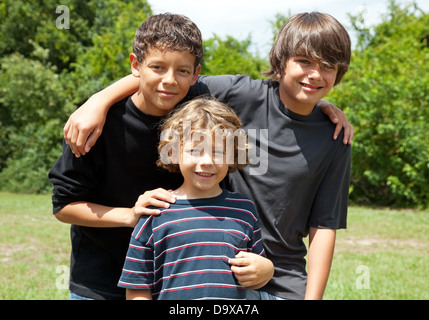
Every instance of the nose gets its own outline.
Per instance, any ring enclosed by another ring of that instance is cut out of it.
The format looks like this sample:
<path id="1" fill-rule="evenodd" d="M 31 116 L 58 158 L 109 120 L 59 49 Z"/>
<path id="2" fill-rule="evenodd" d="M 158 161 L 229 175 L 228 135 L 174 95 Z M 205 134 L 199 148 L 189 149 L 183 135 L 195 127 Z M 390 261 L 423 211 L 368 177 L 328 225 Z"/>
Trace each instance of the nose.
<path id="1" fill-rule="evenodd" d="M 311 67 L 308 74 L 309 78 L 314 79 L 319 79 L 321 76 L 321 68 L 318 63 L 314 63 Z"/>
<path id="2" fill-rule="evenodd" d="M 166 84 L 171 85 L 176 83 L 175 74 L 174 70 L 172 69 L 168 69 L 166 73 L 164 75 L 162 81 L 163 84 Z"/>
<path id="3" fill-rule="evenodd" d="M 200 158 L 199 157 L 199 162 L 198 162 L 200 166 L 209 166 L 214 164 L 213 157 L 212 153 L 210 152 L 206 152 L 202 151 L 202 154 Z"/>

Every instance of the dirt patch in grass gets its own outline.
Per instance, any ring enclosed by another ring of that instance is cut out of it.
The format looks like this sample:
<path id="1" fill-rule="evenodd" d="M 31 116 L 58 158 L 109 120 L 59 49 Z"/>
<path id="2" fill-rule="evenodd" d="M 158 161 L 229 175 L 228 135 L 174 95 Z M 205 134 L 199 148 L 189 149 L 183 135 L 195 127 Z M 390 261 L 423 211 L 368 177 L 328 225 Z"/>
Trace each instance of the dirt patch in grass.
<path id="1" fill-rule="evenodd" d="M 336 244 L 336 252 L 339 252 L 349 250 L 355 251 L 357 250 L 366 252 L 385 251 L 400 251 L 417 250 L 421 253 L 425 255 L 429 255 L 428 250 L 428 244 L 422 241 L 417 240 L 413 239 L 390 239 L 375 237 L 367 238 L 363 238 L 347 236 L 343 238 L 338 238 Z"/>
<path id="2" fill-rule="evenodd" d="M 4 263 L 16 261 L 16 259 L 18 256 L 20 261 L 26 260 L 33 261 L 35 257 L 33 253 L 36 252 L 37 248 L 33 246 L 29 246 L 26 244 L 0 244 L 0 262 Z"/>

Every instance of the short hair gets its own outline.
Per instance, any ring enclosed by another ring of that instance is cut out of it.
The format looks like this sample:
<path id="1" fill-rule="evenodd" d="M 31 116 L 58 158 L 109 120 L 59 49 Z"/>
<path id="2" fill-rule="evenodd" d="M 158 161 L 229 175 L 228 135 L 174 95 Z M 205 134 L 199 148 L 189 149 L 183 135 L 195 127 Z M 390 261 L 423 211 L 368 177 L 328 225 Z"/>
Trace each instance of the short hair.
<path id="1" fill-rule="evenodd" d="M 198 66 L 203 56 L 202 34 L 196 24 L 183 15 L 167 13 L 153 15 L 147 18 L 136 31 L 133 46 L 133 52 L 136 56 L 139 63 L 144 60 L 150 48 L 154 48 L 162 50 L 170 50 L 182 52 L 188 52 L 196 57 L 194 68 Z"/>
<path id="2" fill-rule="evenodd" d="M 162 159 L 163 148 L 172 142 L 177 142 L 176 139 L 180 139 L 180 149 L 183 150 L 184 132 L 184 124 L 190 124 L 190 134 L 202 129 L 207 129 L 212 136 L 221 131 L 225 136 L 220 135 L 225 146 L 227 137 L 233 139 L 233 158 L 233 163 L 229 163 L 229 172 L 233 172 L 239 169 L 245 168 L 249 163 L 247 137 L 240 120 L 234 111 L 225 104 L 217 100 L 211 96 L 207 95 L 198 97 L 182 105 L 170 114 L 164 121 L 161 126 L 161 138 L 158 148 L 158 152 L 160 156 L 156 164 L 170 172 L 180 172 L 178 161 L 167 163 Z M 163 132 L 169 132 L 166 130 L 174 130 L 178 132 L 178 136 L 166 134 L 163 138 Z M 239 157 L 241 151 L 244 159 Z"/>
<path id="3" fill-rule="evenodd" d="M 270 69 L 263 75 L 271 77 L 271 80 L 278 81 L 284 72 L 288 59 L 295 56 L 302 56 L 318 62 L 322 65 L 332 67 L 336 66 L 338 68 L 335 85 L 339 83 L 348 69 L 351 57 L 351 43 L 349 35 L 345 28 L 333 17 L 328 14 L 316 12 L 310 13 L 303 13 L 295 15 L 288 19 L 281 28 L 277 35 L 269 56 L 270 60 Z"/>

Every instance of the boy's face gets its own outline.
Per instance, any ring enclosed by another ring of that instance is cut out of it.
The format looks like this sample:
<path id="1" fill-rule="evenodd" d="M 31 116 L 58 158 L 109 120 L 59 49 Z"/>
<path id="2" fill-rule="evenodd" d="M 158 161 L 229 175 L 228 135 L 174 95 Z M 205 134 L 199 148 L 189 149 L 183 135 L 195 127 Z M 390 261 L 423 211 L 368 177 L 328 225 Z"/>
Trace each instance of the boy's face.
<path id="1" fill-rule="evenodd" d="M 334 85 L 337 73 L 337 67 L 329 68 L 323 67 L 317 62 L 304 57 L 292 57 L 288 59 L 283 75 L 280 80 L 279 87 L 280 97 L 285 106 L 292 111 L 298 114 L 307 115 L 311 113 L 316 103 L 328 94 Z"/>
<path id="2" fill-rule="evenodd" d="M 151 48 L 140 65 L 134 53 L 130 54 L 130 58 L 133 75 L 140 78 L 139 91 L 133 97 L 133 101 L 139 109 L 148 114 L 155 116 L 163 116 L 169 113 L 186 95 L 190 87 L 196 82 L 200 69 L 200 65 L 195 69 L 195 57 L 189 53 L 169 50 L 160 50 Z"/>
<path id="3" fill-rule="evenodd" d="M 187 196 L 192 198 L 205 198 L 214 197 L 220 194 L 221 190 L 219 184 L 227 174 L 230 166 L 226 163 L 223 142 L 215 142 L 213 138 L 212 143 L 205 144 L 208 141 L 189 143 L 183 144 L 181 160 L 179 165 L 181 173 L 185 179 L 181 189 L 186 192 Z"/>

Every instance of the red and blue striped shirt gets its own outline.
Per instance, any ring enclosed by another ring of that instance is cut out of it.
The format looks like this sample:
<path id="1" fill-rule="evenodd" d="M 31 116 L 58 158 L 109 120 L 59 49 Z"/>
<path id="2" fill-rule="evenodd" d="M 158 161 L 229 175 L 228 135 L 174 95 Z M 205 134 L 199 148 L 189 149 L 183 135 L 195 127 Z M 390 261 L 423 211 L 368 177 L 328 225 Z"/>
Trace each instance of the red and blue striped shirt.
<path id="1" fill-rule="evenodd" d="M 160 216 L 147 216 L 140 219 L 133 232 L 123 269 L 118 285 L 130 289 L 151 289 L 154 299 L 184 300 L 193 299 L 245 299 L 245 289 L 239 285 L 230 269 L 228 258 L 234 258 L 239 251 L 247 251 L 265 256 L 261 238 L 261 231 L 256 210 L 253 202 L 243 195 L 224 190 L 221 195 L 213 198 L 185 200 L 178 200 L 167 209 L 162 210 Z"/>

